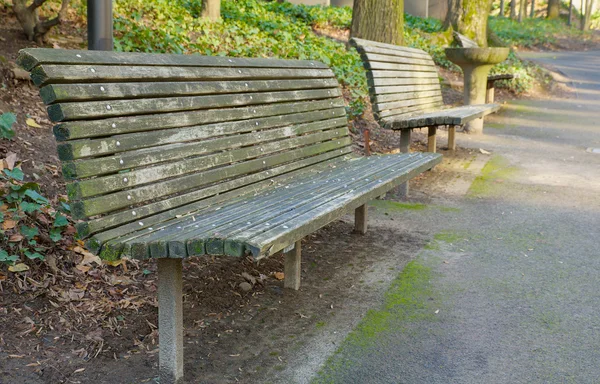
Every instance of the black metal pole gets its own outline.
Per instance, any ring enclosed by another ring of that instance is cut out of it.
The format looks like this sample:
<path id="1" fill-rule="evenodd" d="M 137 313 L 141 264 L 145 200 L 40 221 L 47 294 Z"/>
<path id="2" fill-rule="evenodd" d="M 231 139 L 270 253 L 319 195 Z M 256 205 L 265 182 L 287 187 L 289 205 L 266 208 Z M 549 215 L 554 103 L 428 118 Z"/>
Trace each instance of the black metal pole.
<path id="1" fill-rule="evenodd" d="M 92 50 L 113 51 L 113 25 L 112 4 L 112 0 L 87 0 L 87 7 L 88 33 L 88 49 Z"/>

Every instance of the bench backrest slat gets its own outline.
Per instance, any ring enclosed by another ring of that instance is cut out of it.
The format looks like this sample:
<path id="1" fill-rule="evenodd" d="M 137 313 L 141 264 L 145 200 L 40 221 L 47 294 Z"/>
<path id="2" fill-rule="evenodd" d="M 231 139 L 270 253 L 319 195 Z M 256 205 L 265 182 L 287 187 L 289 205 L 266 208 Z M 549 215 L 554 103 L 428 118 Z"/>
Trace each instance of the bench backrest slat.
<path id="1" fill-rule="evenodd" d="M 74 181 L 67 184 L 73 217 L 87 221 L 77 226 L 82 235 L 110 233 L 117 230 L 145 228 L 151 222 L 150 215 L 172 217 L 192 211 L 194 205 L 205 205 L 218 200 L 218 195 L 256 190 L 269 185 L 269 181 L 304 167 L 321 166 L 351 152 L 347 127 L 347 119 L 341 92 L 332 72 L 326 65 L 313 61 L 281 60 L 57 50 L 51 49 L 28 49 L 21 52 L 18 63 L 31 71 L 34 82 L 39 85 L 51 119 L 58 123 L 54 129 L 65 177 Z"/>
<path id="2" fill-rule="evenodd" d="M 430 112 L 443 106 L 443 102 L 438 72 L 434 62 L 430 55 L 419 49 L 398 46 L 354 38 L 350 41 L 357 49 L 361 55 L 367 74 L 369 89 L 374 115 L 383 127 L 388 120 L 412 114 L 418 114 Z"/>

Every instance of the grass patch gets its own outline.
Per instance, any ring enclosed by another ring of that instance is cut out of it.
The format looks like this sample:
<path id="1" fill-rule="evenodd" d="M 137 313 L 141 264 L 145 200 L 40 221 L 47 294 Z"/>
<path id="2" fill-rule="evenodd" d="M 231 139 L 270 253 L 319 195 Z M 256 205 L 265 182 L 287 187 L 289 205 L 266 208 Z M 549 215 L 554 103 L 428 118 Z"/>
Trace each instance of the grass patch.
<path id="1" fill-rule="evenodd" d="M 338 374 L 342 374 L 353 363 L 344 359 L 344 351 L 357 348 L 370 348 L 385 339 L 385 334 L 391 332 L 405 332 L 410 324 L 423 321 L 433 321 L 437 319 L 435 314 L 434 299 L 438 296 L 432 289 L 430 282 L 433 276 L 431 269 L 416 260 L 408 263 L 400 275 L 393 281 L 391 286 L 385 295 L 384 304 L 379 310 L 370 310 L 355 329 L 350 334 L 333 356 L 329 358 L 325 365 L 313 381 L 314 384 L 321 383 L 331 383 Z"/>
<path id="2" fill-rule="evenodd" d="M 493 195 L 494 193 L 498 192 L 499 186 L 515 174 L 519 170 L 515 167 L 510 165 L 506 159 L 498 155 L 494 155 L 486 164 L 483 168 L 480 175 L 474 180 L 469 190 L 467 195 L 471 197 L 481 197 Z"/>
<path id="3" fill-rule="evenodd" d="M 465 237 L 457 233 L 451 232 L 441 232 L 439 233 L 434 235 L 434 240 L 449 243 L 454 243 L 464 238 Z"/>

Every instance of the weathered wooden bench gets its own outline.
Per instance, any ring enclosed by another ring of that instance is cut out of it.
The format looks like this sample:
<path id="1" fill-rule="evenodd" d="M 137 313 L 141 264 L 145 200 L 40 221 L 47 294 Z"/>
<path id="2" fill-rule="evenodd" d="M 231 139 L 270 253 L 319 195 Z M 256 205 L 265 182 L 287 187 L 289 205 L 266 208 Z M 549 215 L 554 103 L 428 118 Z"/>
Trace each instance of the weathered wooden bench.
<path id="1" fill-rule="evenodd" d="M 387 129 L 400 130 L 400 152 L 408 152 L 411 140 L 411 131 L 416 128 L 428 128 L 428 152 L 436 152 L 436 134 L 438 126 L 448 126 L 448 149 L 455 150 L 455 126 L 461 126 L 472 120 L 483 117 L 498 110 L 501 105 L 493 104 L 471 105 L 449 108 L 444 106 L 438 72 L 431 56 L 424 51 L 418 49 L 353 38 L 349 41 L 359 52 L 366 70 L 373 113 L 380 126 Z"/>
<path id="2" fill-rule="evenodd" d="M 354 209 L 356 231 L 364 233 L 367 227 L 367 202 L 439 163 L 440 155 L 425 153 L 362 157 L 352 154 L 344 102 L 333 72 L 322 62 L 42 49 L 21 50 L 18 63 L 30 72 L 53 121 L 58 123 L 54 128 L 64 175 L 68 180 L 67 189 L 77 229 L 89 249 L 107 260 L 128 257 L 139 259 L 158 258 L 159 289 L 160 383 L 179 383 L 183 381 L 182 290 L 182 259 L 190 256 L 223 254 L 238 257 L 249 255 L 257 259 L 285 251 L 285 288 L 300 288 L 300 239 Z"/>
<path id="3" fill-rule="evenodd" d="M 496 81 L 507 80 L 512 80 L 516 76 L 513 74 L 506 73 L 504 74 L 491 75 L 487 77 L 486 92 L 486 103 L 494 103 L 495 93 L 495 85 Z M 479 45 L 474 41 L 470 39 L 466 36 L 454 31 L 453 34 L 458 45 L 464 48 L 479 48 Z"/>

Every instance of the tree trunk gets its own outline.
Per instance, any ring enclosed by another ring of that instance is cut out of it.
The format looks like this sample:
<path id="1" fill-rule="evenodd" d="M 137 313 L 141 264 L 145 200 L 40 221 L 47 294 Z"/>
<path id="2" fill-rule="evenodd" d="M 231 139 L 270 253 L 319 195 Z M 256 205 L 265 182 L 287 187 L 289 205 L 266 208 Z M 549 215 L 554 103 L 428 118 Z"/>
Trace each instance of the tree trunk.
<path id="1" fill-rule="evenodd" d="M 492 0 L 448 0 L 449 9 L 445 24 L 446 28 L 452 27 L 456 31 L 468 37 L 476 42 L 481 47 L 487 47 L 487 22 L 491 9 Z"/>
<path id="2" fill-rule="evenodd" d="M 504 17 L 504 10 L 505 2 L 504 0 L 500 0 L 500 8 L 499 17 Z"/>
<path id="3" fill-rule="evenodd" d="M 530 17 L 530 18 L 534 18 L 535 16 L 535 0 L 531 0 Z"/>
<path id="4" fill-rule="evenodd" d="M 520 0 L 520 4 L 519 15 L 518 21 L 520 22 L 524 21 L 522 20 L 527 17 L 526 13 L 527 1 L 528 0 Z"/>
<path id="5" fill-rule="evenodd" d="M 518 0 L 511 0 L 510 9 L 510 18 L 514 20 L 517 17 L 516 12 L 516 1 Z"/>
<path id="6" fill-rule="evenodd" d="M 352 24 L 351 27 L 351 37 L 355 37 L 375 41 L 397 45 L 403 45 L 404 19 L 404 0 L 354 0 Z"/>
<path id="7" fill-rule="evenodd" d="M 559 17 L 560 13 L 560 0 L 548 0 L 548 4 L 547 17 L 549 19 L 556 19 Z"/>
<path id="8" fill-rule="evenodd" d="M 590 26 L 592 12 L 595 0 L 585 0 L 582 4 L 582 9 L 585 13 L 582 12 L 582 22 L 581 29 L 585 31 L 585 30 L 589 30 Z"/>
<path id="9" fill-rule="evenodd" d="M 202 16 L 211 20 L 214 21 L 218 20 L 220 17 L 220 6 L 221 0 L 202 0 Z"/>
<path id="10" fill-rule="evenodd" d="M 569 7 L 569 11 L 567 25 L 570 26 L 571 26 L 572 21 L 573 5 L 573 0 L 570 0 Z"/>
<path id="11" fill-rule="evenodd" d="M 38 16 L 37 9 L 44 4 L 47 0 L 35 0 L 27 7 L 27 0 L 13 0 L 13 10 L 29 41 L 35 41 L 39 44 L 45 42 L 47 35 L 51 28 L 60 23 L 66 14 L 70 0 L 62 0 L 61 7 L 56 17 L 48 20 L 41 21 Z"/>

